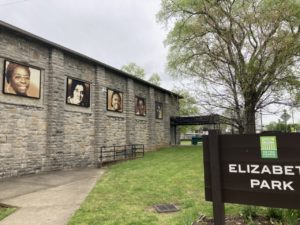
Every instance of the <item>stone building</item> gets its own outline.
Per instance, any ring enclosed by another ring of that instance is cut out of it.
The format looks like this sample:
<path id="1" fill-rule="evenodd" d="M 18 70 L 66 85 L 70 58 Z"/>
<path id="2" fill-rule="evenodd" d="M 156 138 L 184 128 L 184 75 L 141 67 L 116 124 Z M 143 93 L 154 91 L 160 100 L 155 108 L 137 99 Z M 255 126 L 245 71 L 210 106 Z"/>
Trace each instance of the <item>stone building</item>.
<path id="1" fill-rule="evenodd" d="M 135 144 L 144 144 L 146 150 L 153 150 L 159 147 L 169 145 L 176 140 L 174 128 L 170 126 L 170 117 L 178 114 L 178 95 L 91 58 L 56 44 L 0 21 L 0 70 L 3 76 L 0 80 L 0 116 L 1 120 L 0 131 L 0 178 L 47 171 L 80 167 L 92 167 L 97 165 L 100 146 Z M 70 100 L 75 90 L 71 89 L 72 83 L 79 83 L 78 98 L 83 104 Z M 112 109 L 112 95 L 115 92 L 119 93 L 120 109 Z M 136 108 L 136 103 L 138 99 L 143 99 L 145 110 L 144 115 L 138 115 Z M 31 81 L 29 86 L 17 87 L 17 81 L 26 83 L 26 79 Z M 9 75 L 9 71 L 16 73 L 12 68 L 21 68 L 18 75 Z M 160 115 L 154 111 L 159 108 L 163 111 Z"/>

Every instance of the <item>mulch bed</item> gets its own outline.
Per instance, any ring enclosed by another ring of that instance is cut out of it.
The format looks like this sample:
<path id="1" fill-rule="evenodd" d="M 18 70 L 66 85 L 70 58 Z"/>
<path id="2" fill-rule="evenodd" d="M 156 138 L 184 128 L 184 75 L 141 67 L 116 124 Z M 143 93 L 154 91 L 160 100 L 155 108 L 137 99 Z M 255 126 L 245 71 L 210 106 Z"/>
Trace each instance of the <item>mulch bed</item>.
<path id="1" fill-rule="evenodd" d="M 225 224 L 228 225 L 248 225 L 249 223 L 249 222 L 247 223 L 243 217 L 226 217 L 225 220 Z M 192 225 L 214 225 L 213 219 L 212 218 L 208 218 L 204 216 L 200 216 L 198 220 L 193 223 Z M 251 220 L 256 224 L 263 225 L 274 225 L 275 223 L 270 221 L 268 218 L 260 216 L 258 216 L 254 218 L 256 219 Z"/>

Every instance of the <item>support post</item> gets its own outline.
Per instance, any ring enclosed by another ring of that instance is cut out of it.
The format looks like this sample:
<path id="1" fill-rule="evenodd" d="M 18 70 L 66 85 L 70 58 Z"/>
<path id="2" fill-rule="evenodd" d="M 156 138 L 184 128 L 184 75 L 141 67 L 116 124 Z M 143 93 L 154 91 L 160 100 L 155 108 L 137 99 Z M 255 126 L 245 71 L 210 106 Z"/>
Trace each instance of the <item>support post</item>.
<path id="1" fill-rule="evenodd" d="M 177 144 L 177 129 L 176 131 L 177 127 L 175 124 L 174 129 L 174 133 L 175 147 Z"/>
<path id="2" fill-rule="evenodd" d="M 217 130 L 210 130 L 209 133 L 209 148 L 210 156 L 211 178 L 212 196 L 213 206 L 214 224 L 217 225 L 225 225 L 225 215 L 224 204 L 222 200 L 221 174 L 220 165 L 220 161 L 219 140 L 219 131 Z"/>

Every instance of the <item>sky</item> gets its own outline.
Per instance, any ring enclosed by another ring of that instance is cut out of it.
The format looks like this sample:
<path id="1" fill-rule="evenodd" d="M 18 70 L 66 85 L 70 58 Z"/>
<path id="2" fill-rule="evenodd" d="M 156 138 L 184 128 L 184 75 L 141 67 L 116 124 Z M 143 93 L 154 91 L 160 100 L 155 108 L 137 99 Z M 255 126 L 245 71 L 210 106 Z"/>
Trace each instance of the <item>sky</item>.
<path id="1" fill-rule="evenodd" d="M 119 69 L 124 65 L 133 62 L 145 69 L 146 74 L 149 78 L 154 72 L 160 74 L 162 81 L 162 87 L 171 90 L 173 86 L 171 77 L 165 72 L 166 58 L 168 50 L 164 46 L 163 42 L 166 37 L 167 32 L 163 26 L 156 21 L 156 15 L 160 8 L 160 0 L 62 0 L 0 0 L 0 19 L 5 22 L 25 30 L 53 42 L 81 53 L 109 65 Z"/>
<path id="2" fill-rule="evenodd" d="M 25 30 L 53 42 L 88 56 L 109 65 L 119 69 L 124 65 L 133 62 L 145 69 L 148 78 L 154 73 L 160 74 L 162 80 L 161 86 L 172 91 L 173 85 L 178 86 L 178 82 L 174 81 L 171 77 L 165 70 L 168 50 L 163 43 L 168 33 L 164 26 L 156 21 L 156 15 L 160 8 L 160 0 L 0 0 L 0 20 Z M 280 109 L 277 115 L 271 115 L 263 111 L 263 124 L 267 124 L 271 121 L 277 121 L 280 117 L 281 111 Z M 300 115 L 299 110 L 294 110 L 294 121 L 300 123 Z"/>

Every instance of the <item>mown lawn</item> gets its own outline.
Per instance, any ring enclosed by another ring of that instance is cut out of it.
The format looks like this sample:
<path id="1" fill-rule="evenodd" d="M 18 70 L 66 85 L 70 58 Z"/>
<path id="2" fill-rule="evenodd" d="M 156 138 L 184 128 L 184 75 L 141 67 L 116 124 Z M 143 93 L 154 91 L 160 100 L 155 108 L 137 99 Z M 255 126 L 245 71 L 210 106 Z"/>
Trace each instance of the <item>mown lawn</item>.
<path id="1" fill-rule="evenodd" d="M 192 145 L 191 142 L 191 140 L 181 140 L 180 142 L 180 146 L 181 145 L 189 146 Z"/>
<path id="2" fill-rule="evenodd" d="M 15 208 L 11 208 L 1 207 L 1 204 L 0 207 L 0 221 L 12 213 L 15 212 L 16 209 Z"/>
<path id="3" fill-rule="evenodd" d="M 185 146 L 192 146 L 191 140 L 181 140 L 180 143 L 180 145 Z M 196 144 L 202 146 L 202 142 L 200 141 Z"/>
<path id="4" fill-rule="evenodd" d="M 80 208 L 69 222 L 69 225 L 175 225 L 191 224 L 201 214 L 211 216 L 212 212 L 211 203 L 204 201 L 203 163 L 201 146 L 195 147 L 182 147 L 162 149 L 160 151 L 147 153 L 144 158 L 136 160 L 119 163 L 108 168 L 106 173 L 96 185 Z M 180 207 L 181 211 L 175 213 L 161 214 L 156 213 L 152 207 L 156 204 L 163 204 L 165 203 L 173 203 Z M 240 209 L 237 205 L 227 205 L 227 213 L 233 213 L 237 214 Z"/>

